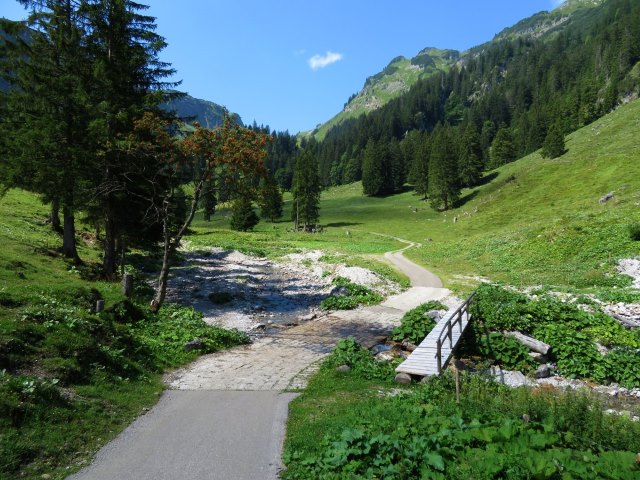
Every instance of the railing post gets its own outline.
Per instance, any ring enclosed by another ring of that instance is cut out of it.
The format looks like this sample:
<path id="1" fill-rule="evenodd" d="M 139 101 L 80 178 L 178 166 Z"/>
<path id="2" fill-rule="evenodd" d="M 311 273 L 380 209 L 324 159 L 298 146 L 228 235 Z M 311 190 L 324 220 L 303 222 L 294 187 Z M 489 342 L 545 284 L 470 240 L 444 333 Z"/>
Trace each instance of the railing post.
<path id="1" fill-rule="evenodd" d="M 437 359 L 437 370 L 438 374 L 440 374 L 442 369 L 441 352 L 441 341 L 442 340 L 438 339 L 437 344 L 437 351 L 436 355 Z"/>
<path id="2" fill-rule="evenodd" d="M 448 334 L 450 342 L 450 346 L 451 350 L 453 348 L 452 337 L 452 323 L 451 318 L 447 324 Z"/>

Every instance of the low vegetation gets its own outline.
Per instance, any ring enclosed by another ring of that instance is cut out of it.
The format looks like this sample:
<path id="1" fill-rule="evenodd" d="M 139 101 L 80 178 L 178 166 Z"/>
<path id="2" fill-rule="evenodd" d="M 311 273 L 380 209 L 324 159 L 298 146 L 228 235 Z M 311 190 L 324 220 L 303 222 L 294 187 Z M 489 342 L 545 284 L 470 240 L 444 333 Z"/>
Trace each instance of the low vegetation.
<path id="1" fill-rule="evenodd" d="M 349 344 L 348 349 L 343 345 L 327 360 L 306 391 L 292 403 L 284 457 L 287 468 L 283 475 L 285 479 L 431 478 L 435 479 L 502 478 L 594 478 L 627 479 L 636 478 L 640 472 L 636 459 L 639 444 L 640 425 L 625 416 L 603 414 L 605 408 L 596 398 L 577 392 L 558 393 L 552 390 L 509 389 L 480 376 L 462 374 L 460 384 L 460 402 L 456 403 L 454 380 L 449 374 L 391 394 L 391 376 L 370 375 L 368 367 L 382 373 L 384 367 L 372 367 L 375 363 L 370 354 Z M 333 367 L 338 364 L 364 365 L 370 366 L 354 368 L 348 373 L 338 373 Z"/>
<path id="2" fill-rule="evenodd" d="M 86 240 L 81 247 L 82 257 L 88 260 L 82 266 L 64 260 L 54 247 L 59 239 L 44 222 L 47 212 L 34 196 L 14 189 L 0 201 L 0 240 L 4 246 L 0 265 L 0 429 L 0 479 L 20 478 L 39 479 L 45 474 L 62 479 L 85 464 L 100 446 L 113 437 L 159 398 L 164 388 L 160 378 L 162 371 L 185 364 L 204 352 L 211 352 L 249 341 L 244 334 L 209 326 L 202 321 L 202 315 L 190 308 L 168 305 L 155 316 L 147 308 L 150 291 L 140 279 L 133 300 L 123 298 L 118 284 L 96 280 L 98 250 L 92 246 L 96 239 L 84 230 L 80 236 Z M 102 313 L 95 314 L 96 300 L 103 300 L 107 306 Z M 198 338 L 197 350 L 186 351 L 184 344 Z M 154 265 L 148 255 L 145 260 Z"/>
<path id="3" fill-rule="evenodd" d="M 352 282 L 346 278 L 337 276 L 332 283 L 338 288 L 338 292 L 328 297 L 321 302 L 321 308 L 327 310 L 350 310 L 356 308 L 361 305 L 372 305 L 382 302 L 382 296 L 366 287 Z"/>
<path id="4" fill-rule="evenodd" d="M 627 330 L 611 317 L 596 310 L 591 312 L 548 295 L 532 300 L 525 295 L 496 286 L 484 285 L 477 290 L 476 297 L 471 307 L 475 327 L 472 331 L 473 338 L 482 352 L 490 348 L 501 362 L 510 367 L 525 367 L 526 351 L 516 349 L 516 344 L 507 350 L 506 343 L 512 339 L 501 339 L 502 335 L 497 333 L 486 334 L 485 330 L 498 332 L 518 330 L 551 345 L 551 360 L 555 360 L 559 374 L 572 378 L 587 378 L 600 383 L 614 382 L 628 388 L 640 387 L 640 362 L 637 355 L 640 345 L 640 330 Z M 597 345 L 605 347 L 609 352 L 602 354 Z"/>
<path id="5" fill-rule="evenodd" d="M 417 345 L 430 333 L 437 323 L 434 315 L 430 315 L 430 312 L 442 310 L 447 310 L 447 307 L 439 302 L 431 301 L 417 307 L 406 313 L 401 320 L 401 324 L 391 332 L 391 338 L 396 341 L 400 341 L 407 340 Z"/>

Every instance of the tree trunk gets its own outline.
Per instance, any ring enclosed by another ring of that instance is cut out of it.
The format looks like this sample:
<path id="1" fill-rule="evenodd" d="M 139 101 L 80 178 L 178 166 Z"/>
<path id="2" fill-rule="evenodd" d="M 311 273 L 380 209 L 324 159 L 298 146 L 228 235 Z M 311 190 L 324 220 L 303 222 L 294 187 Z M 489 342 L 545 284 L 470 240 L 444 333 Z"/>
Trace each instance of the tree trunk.
<path id="1" fill-rule="evenodd" d="M 504 331 L 503 334 L 514 338 L 527 347 L 531 350 L 535 352 L 539 353 L 543 355 L 547 355 L 551 347 L 547 344 L 531 337 L 525 335 L 519 332 L 508 332 Z"/>
<path id="2" fill-rule="evenodd" d="M 163 239 L 164 247 L 162 267 L 158 279 L 158 283 L 154 297 L 150 305 L 150 309 L 153 313 L 157 313 L 161 307 L 166 297 L 167 282 L 170 268 L 170 262 L 171 258 L 179 246 L 182 238 L 185 234 L 191 224 L 197 210 L 204 183 L 204 175 L 196 185 L 194 191 L 194 195 L 188 215 L 178 232 L 172 240 L 169 228 L 169 206 L 168 199 L 163 207 Z"/>
<path id="3" fill-rule="evenodd" d="M 63 234 L 63 241 L 62 252 L 65 257 L 72 259 L 76 262 L 81 262 L 77 250 L 75 234 L 75 222 L 73 208 L 64 205 L 63 210 L 64 223 Z"/>
<path id="4" fill-rule="evenodd" d="M 112 277 L 116 270 L 116 233 L 113 218 L 112 220 L 107 212 L 107 218 L 105 218 L 104 252 L 103 265 L 103 273 L 108 278 Z"/>
<path id="5" fill-rule="evenodd" d="M 49 217 L 49 221 L 53 230 L 57 232 L 62 232 L 62 227 L 59 214 L 60 207 L 60 203 L 58 199 L 53 199 L 51 203 L 51 209 Z"/>
<path id="6" fill-rule="evenodd" d="M 165 221 L 163 226 L 164 234 L 164 247 L 162 267 L 158 279 L 158 283 L 154 297 L 150 305 L 150 309 L 153 313 L 157 313 L 161 307 L 165 299 L 166 295 L 167 283 L 170 266 L 169 267 L 172 251 L 172 243 L 169 237 L 167 222 Z"/>

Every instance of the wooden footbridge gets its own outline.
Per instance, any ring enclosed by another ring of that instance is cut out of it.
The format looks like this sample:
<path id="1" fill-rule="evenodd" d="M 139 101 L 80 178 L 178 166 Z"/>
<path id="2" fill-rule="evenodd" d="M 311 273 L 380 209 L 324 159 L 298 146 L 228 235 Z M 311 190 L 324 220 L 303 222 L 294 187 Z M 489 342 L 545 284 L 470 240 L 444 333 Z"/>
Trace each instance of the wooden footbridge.
<path id="1" fill-rule="evenodd" d="M 475 296 L 475 292 L 458 308 L 452 312 L 448 312 L 436 325 L 428 335 L 403 363 L 396 368 L 396 372 L 419 376 L 430 376 L 439 375 L 447 365 L 471 320 L 471 316 L 469 312 L 469 306 Z"/>

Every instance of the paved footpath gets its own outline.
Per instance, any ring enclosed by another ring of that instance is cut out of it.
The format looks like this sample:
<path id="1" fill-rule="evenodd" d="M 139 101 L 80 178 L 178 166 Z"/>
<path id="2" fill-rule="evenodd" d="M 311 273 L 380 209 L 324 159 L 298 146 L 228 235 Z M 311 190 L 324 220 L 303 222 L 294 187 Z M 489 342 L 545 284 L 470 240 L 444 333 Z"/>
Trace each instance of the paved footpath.
<path id="1" fill-rule="evenodd" d="M 388 299 L 382 305 L 355 310 L 330 313 L 275 335 L 266 335 L 250 345 L 204 356 L 188 367 L 178 370 L 167 376 L 166 380 L 170 388 L 151 411 L 137 420 L 120 435 L 100 451 L 91 465 L 67 480 L 230 480 L 277 479 L 289 401 L 295 397 L 295 393 L 283 393 L 284 390 L 305 388 L 308 377 L 317 369 L 321 359 L 330 353 L 339 339 L 351 336 L 367 347 L 378 344 L 400 320 L 406 311 L 430 300 L 441 299 L 450 294 L 431 273 L 405 259 L 399 251 L 389 257 L 404 272 L 408 262 L 411 266 L 410 277 L 413 285 L 419 285 Z"/>

